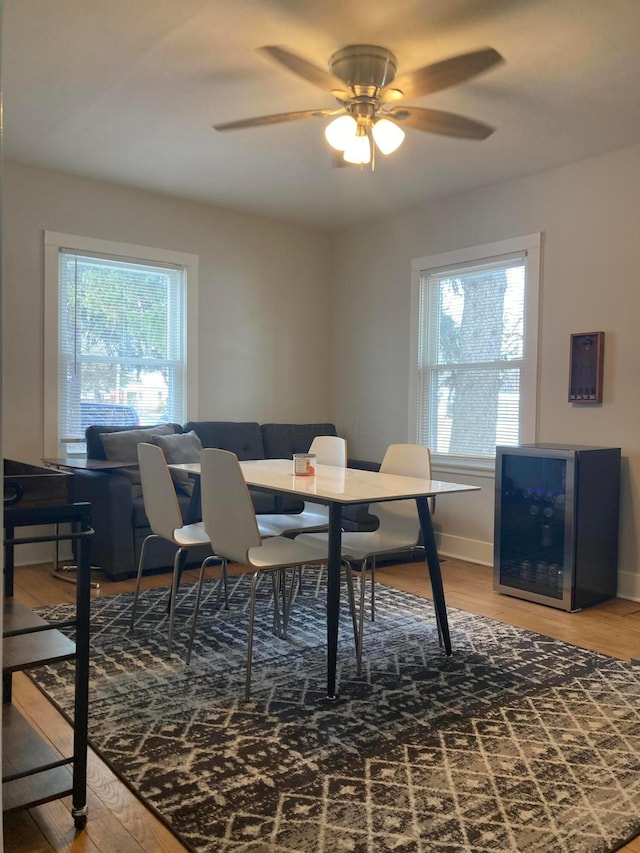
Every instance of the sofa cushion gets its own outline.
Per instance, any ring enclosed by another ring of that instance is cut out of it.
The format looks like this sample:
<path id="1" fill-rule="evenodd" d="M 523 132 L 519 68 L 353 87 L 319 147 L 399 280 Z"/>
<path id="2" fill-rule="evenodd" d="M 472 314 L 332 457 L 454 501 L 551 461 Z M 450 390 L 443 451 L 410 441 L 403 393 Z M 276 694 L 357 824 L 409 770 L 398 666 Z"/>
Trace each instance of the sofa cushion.
<path id="1" fill-rule="evenodd" d="M 96 424 L 88 426 L 85 431 L 85 438 L 87 450 L 87 458 L 92 459 L 107 460 L 104 444 L 101 437 L 104 435 L 119 432 L 133 432 L 137 430 L 152 430 L 156 431 L 159 426 L 168 426 L 172 427 L 171 432 L 178 433 L 183 432 L 181 424 L 172 423 L 167 424 L 151 425 L 138 427 L 124 426 L 111 426 Z M 137 448 L 133 459 L 137 462 Z"/>
<path id="2" fill-rule="evenodd" d="M 259 423 L 253 422 L 229 422 L 199 421 L 197 422 L 187 422 L 184 426 L 184 431 L 195 431 L 201 441 L 203 447 L 213 447 L 233 452 L 242 461 L 265 458 L 262 436 Z"/>
<path id="3" fill-rule="evenodd" d="M 149 521 L 146 514 L 142 496 L 138 495 L 133 498 L 133 528 L 145 528 L 144 534 L 148 536 Z M 186 519 L 190 506 L 190 497 L 182 492 L 177 492 L 178 501 L 184 518 Z"/>
<path id="4" fill-rule="evenodd" d="M 177 464 L 193 462 L 200 462 L 203 445 L 194 430 L 184 433 L 165 435 L 153 434 L 151 441 L 162 449 L 166 460 L 168 464 Z M 193 491 L 194 482 L 185 471 L 172 471 L 171 474 L 176 488 L 190 495 Z"/>
<path id="5" fill-rule="evenodd" d="M 336 435 L 336 426 L 331 423 L 313 423 L 303 424 L 281 423 L 268 423 L 261 426 L 265 458 L 292 458 L 294 453 L 304 453 L 308 451 L 312 441 L 317 435 Z"/>
<path id="6" fill-rule="evenodd" d="M 117 462 L 132 462 L 131 466 L 114 470 L 114 475 L 125 477 L 130 480 L 134 497 L 142 493 L 140 473 L 138 462 L 137 449 L 138 444 L 142 442 L 150 442 L 154 435 L 167 435 L 173 433 L 173 427 L 168 424 L 150 428 L 129 430 L 120 430 L 110 433 L 101 435 L 105 454 L 107 460 Z"/>

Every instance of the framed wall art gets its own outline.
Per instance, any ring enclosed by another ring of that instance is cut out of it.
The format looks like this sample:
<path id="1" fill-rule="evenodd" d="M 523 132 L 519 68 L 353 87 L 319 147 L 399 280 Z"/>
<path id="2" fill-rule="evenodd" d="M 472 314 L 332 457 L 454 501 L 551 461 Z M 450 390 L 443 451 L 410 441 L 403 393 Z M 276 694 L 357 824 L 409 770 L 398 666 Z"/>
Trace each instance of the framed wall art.
<path id="1" fill-rule="evenodd" d="M 601 403 L 603 396 L 603 369 L 604 347 L 604 331 L 571 334 L 570 354 L 569 389 L 568 400 L 572 403 Z"/>

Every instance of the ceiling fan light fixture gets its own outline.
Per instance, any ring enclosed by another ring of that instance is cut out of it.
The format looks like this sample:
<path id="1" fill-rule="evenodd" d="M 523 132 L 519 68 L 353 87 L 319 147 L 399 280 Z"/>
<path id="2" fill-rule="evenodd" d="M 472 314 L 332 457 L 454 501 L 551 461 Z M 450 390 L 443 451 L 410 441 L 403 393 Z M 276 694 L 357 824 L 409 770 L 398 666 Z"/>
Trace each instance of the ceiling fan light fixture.
<path id="1" fill-rule="evenodd" d="M 370 163 L 371 159 L 371 147 L 369 138 L 366 134 L 352 137 L 344 151 L 344 160 L 349 163 L 360 165 L 364 165 Z"/>
<path id="2" fill-rule="evenodd" d="M 356 137 L 357 129 L 357 121 L 350 115 L 342 115 L 331 122 L 325 129 L 325 137 L 328 143 L 335 149 L 343 152 Z"/>
<path id="3" fill-rule="evenodd" d="M 372 131 L 376 146 L 383 154 L 387 155 L 395 151 L 402 143 L 405 137 L 404 131 L 395 123 L 387 119 L 383 118 L 378 120 L 374 123 Z"/>
<path id="4" fill-rule="evenodd" d="M 396 104 L 408 98 L 419 98 L 467 81 L 503 62 L 503 57 L 493 48 L 484 48 L 448 58 L 397 76 L 397 60 L 390 50 L 379 45 L 351 44 L 337 51 L 330 57 L 328 72 L 281 46 L 273 45 L 260 48 L 263 52 L 300 78 L 333 95 L 339 103 L 339 108 L 300 110 L 254 117 L 213 125 L 216 131 L 229 131 L 328 116 L 333 119 L 324 132 L 329 146 L 343 154 L 344 161 L 362 166 L 369 164 L 373 172 L 377 153 L 390 154 L 403 143 L 405 128 L 462 139 L 485 140 L 496 129 L 484 123 L 445 111 L 408 105 L 404 107 Z"/>

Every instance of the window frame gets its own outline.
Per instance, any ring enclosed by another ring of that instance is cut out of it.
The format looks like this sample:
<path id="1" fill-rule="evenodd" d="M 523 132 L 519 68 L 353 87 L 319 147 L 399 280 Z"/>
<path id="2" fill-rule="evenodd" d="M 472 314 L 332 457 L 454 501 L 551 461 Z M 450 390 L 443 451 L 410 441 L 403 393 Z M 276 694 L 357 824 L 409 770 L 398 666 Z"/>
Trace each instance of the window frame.
<path id="1" fill-rule="evenodd" d="M 538 232 L 523 236 L 465 248 L 414 259 L 411 266 L 410 365 L 409 377 L 408 440 L 413 443 L 417 443 L 418 393 L 418 357 L 420 284 L 422 277 L 439 268 L 465 264 L 478 264 L 520 252 L 525 252 L 527 257 L 523 362 L 521 378 L 520 420 L 520 442 L 535 442 L 537 433 L 538 388 L 539 308 L 542 234 Z M 436 453 L 432 451 L 433 465 L 441 471 L 480 473 L 484 471 L 494 471 L 495 459 L 473 459 L 453 454 Z"/>
<path id="2" fill-rule="evenodd" d="M 185 376 L 184 421 L 197 419 L 198 403 L 198 277 L 199 259 L 197 255 L 162 249 L 50 231 L 44 231 L 44 423 L 43 436 L 44 456 L 57 458 L 60 454 L 58 430 L 58 403 L 59 325 L 59 257 L 61 248 L 89 254 L 97 254 L 123 260 L 168 264 L 185 267 L 185 309 L 184 320 L 186 369 Z"/>

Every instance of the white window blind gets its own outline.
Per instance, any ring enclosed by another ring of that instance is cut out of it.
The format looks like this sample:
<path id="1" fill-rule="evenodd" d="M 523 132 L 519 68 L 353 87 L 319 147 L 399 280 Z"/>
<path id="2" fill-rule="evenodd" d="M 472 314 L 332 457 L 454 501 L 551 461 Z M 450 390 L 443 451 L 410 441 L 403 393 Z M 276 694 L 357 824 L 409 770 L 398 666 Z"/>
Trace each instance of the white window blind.
<path id="1" fill-rule="evenodd" d="M 186 275 L 183 267 L 155 262 L 148 262 L 59 249 L 58 336 L 58 437 L 61 444 L 83 440 L 85 427 L 92 423 L 123 425 L 130 424 L 152 424 L 164 421 L 183 422 L 186 412 Z"/>
<path id="2" fill-rule="evenodd" d="M 523 380 L 526 354 L 527 252 L 523 252 L 420 272 L 419 291 L 417 395 L 417 441 L 437 453 L 471 460 L 493 459 L 497 444 L 514 445 L 521 441 Z"/>

